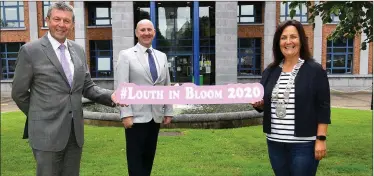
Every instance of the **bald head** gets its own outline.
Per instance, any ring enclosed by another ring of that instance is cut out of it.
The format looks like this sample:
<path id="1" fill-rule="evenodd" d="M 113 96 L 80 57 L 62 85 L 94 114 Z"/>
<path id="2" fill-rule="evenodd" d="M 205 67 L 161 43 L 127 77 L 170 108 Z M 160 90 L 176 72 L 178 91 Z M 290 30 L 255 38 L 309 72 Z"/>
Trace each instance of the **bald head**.
<path id="1" fill-rule="evenodd" d="M 142 19 L 144 20 L 141 20 L 137 23 L 136 28 L 137 30 L 139 27 L 139 26 L 144 24 L 147 25 L 147 24 L 152 26 L 153 30 L 154 29 L 154 25 L 153 25 L 152 21 L 151 21 L 147 19 Z"/>
<path id="2" fill-rule="evenodd" d="M 153 24 L 150 20 L 146 19 L 145 19 L 138 21 L 135 31 L 136 37 L 138 38 L 138 42 L 142 45 L 147 48 L 150 48 L 152 44 L 153 39 L 155 35 L 155 30 Z"/>

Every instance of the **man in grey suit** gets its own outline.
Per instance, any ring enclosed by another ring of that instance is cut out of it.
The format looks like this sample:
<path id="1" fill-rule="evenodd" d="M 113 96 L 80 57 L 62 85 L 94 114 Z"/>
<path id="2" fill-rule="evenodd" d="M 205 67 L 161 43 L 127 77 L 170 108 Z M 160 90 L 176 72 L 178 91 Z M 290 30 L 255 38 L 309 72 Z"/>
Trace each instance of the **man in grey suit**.
<path id="1" fill-rule="evenodd" d="M 125 107 L 121 107 L 121 114 L 122 122 L 125 128 L 127 161 L 128 163 L 128 171 L 130 176 L 150 176 L 156 149 L 160 123 L 169 124 L 171 121 L 173 114 L 173 110 L 172 105 L 161 105 L 141 104 L 139 105 L 132 105 Z M 170 79 L 168 67 L 167 58 L 165 54 L 157 50 L 152 48 L 152 41 L 155 35 L 155 30 L 151 21 L 145 19 L 138 22 L 135 32 L 138 39 L 138 43 L 134 47 L 120 51 L 117 65 L 116 74 L 118 77 L 118 84 L 123 83 L 135 83 L 136 85 L 147 86 L 166 86 L 170 85 Z"/>
<path id="2" fill-rule="evenodd" d="M 37 165 L 36 172 L 38 176 L 78 176 L 84 138 L 84 127 L 82 103 L 82 95 L 87 98 L 96 102 L 109 106 L 115 106 L 111 99 L 112 91 L 100 88 L 93 83 L 87 67 L 84 49 L 73 41 L 67 39 L 68 34 L 72 29 L 74 25 L 74 19 L 73 8 L 69 5 L 62 2 L 58 2 L 50 6 L 46 19 L 49 29 L 48 33 L 40 39 L 26 44 L 21 47 L 18 56 L 12 90 L 12 97 L 18 106 L 27 117 L 24 134 L 24 138 L 29 138 L 29 143 L 32 149 Z"/>

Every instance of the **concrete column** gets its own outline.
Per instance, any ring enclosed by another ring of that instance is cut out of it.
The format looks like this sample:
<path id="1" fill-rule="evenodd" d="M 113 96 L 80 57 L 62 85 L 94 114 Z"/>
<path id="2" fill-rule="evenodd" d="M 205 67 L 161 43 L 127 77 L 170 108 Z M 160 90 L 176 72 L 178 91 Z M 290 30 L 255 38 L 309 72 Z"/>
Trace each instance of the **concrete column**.
<path id="1" fill-rule="evenodd" d="M 118 55 L 121 50 L 127 49 L 134 46 L 134 23 L 133 19 L 134 15 L 133 8 L 133 2 L 121 1 L 112 1 L 112 9 L 111 13 L 112 17 L 112 32 L 113 38 L 112 36 L 113 50 L 113 60 L 114 82 L 114 88 L 116 89 L 117 85 L 116 64 L 118 59 Z"/>
<path id="2" fill-rule="evenodd" d="M 38 39 L 38 31 L 37 14 L 37 10 L 36 1 L 29 1 L 24 3 L 28 3 L 29 7 L 29 25 L 30 31 L 29 29 L 30 35 L 30 41 L 33 41 Z"/>
<path id="3" fill-rule="evenodd" d="M 264 32 L 264 68 L 266 68 L 272 61 L 273 63 L 273 55 L 272 51 L 273 41 L 274 34 L 276 30 L 276 2 L 274 1 L 266 1 L 265 3 Z"/>
<path id="4" fill-rule="evenodd" d="M 217 1 L 216 4 L 215 14 L 216 16 L 215 22 L 216 26 L 216 35 L 215 39 L 216 43 L 216 71 L 215 75 L 216 79 L 216 85 L 220 85 L 237 82 L 237 2 L 223 2 Z"/>
<path id="5" fill-rule="evenodd" d="M 314 37 L 313 48 L 313 57 L 316 61 L 317 62 L 321 64 L 322 52 L 322 27 L 322 20 L 320 16 L 316 16 L 315 19 Z M 320 1 L 315 1 L 316 4 L 320 3 L 318 2 Z"/>
<path id="6" fill-rule="evenodd" d="M 369 73 L 368 70 L 369 61 L 368 60 L 369 55 L 368 53 L 369 49 L 370 49 L 368 44 L 366 44 L 366 50 L 360 50 L 360 70 L 359 74 L 361 75 L 365 75 Z M 366 35 L 363 31 L 361 35 L 361 41 L 360 46 L 361 48 L 361 44 L 367 37 Z"/>
<path id="7" fill-rule="evenodd" d="M 86 38 L 85 29 L 86 24 L 85 26 L 84 11 L 85 13 L 84 6 L 84 1 L 74 1 L 74 5 L 75 23 L 75 41 L 85 49 L 85 40 Z"/>

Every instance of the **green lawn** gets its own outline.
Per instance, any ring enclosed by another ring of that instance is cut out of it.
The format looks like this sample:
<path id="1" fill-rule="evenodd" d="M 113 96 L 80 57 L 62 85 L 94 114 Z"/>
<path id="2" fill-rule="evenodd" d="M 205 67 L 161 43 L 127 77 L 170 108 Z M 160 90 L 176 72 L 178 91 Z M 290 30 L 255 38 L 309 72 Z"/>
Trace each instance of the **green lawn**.
<path id="1" fill-rule="evenodd" d="M 261 126 L 230 129 L 211 129 L 207 130 L 187 129 L 177 129 L 185 134 L 181 136 L 160 136 L 152 175 L 167 176 L 193 176 L 198 175 L 215 176 L 238 175 L 262 175 L 266 176 L 273 175 L 268 158 L 264 135 Z M 355 176 L 372 175 L 372 152 L 372 111 L 340 109 L 332 109 L 332 123 L 329 127 L 328 142 L 328 157 L 322 160 L 317 175 L 322 176 Z M 124 132 L 123 128 L 85 126 L 85 142 L 81 167 L 81 176 L 118 176 L 127 175 Z M 21 112 L 1 113 L 1 176 L 30 176 L 35 175 L 35 162 L 30 148 L 26 140 L 21 139 L 25 119 Z M 174 129 L 161 131 L 177 131 Z"/>

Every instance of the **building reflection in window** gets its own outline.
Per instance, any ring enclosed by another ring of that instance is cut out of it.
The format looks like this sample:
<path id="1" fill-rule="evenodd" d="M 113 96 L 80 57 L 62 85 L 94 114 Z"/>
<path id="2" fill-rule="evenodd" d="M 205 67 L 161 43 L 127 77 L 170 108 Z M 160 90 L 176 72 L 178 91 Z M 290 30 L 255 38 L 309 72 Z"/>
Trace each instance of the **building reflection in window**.
<path id="1" fill-rule="evenodd" d="M 172 82 L 177 82 L 181 83 L 186 82 L 192 82 L 193 70 L 193 47 L 192 24 L 192 2 L 158 2 L 157 5 L 156 20 L 157 18 L 157 27 L 156 27 L 159 32 L 157 36 L 157 45 L 156 43 L 157 49 L 167 54 L 168 60 L 168 64 L 171 78 Z"/>
<path id="2" fill-rule="evenodd" d="M 261 73 L 261 38 L 238 38 L 238 75 L 241 76 L 245 76 L 260 75 Z"/>
<path id="3" fill-rule="evenodd" d="M 137 1 L 133 3 L 134 17 L 134 46 L 138 41 L 137 37 L 135 37 L 135 32 L 136 26 L 139 21 L 143 19 L 149 19 L 150 21 L 150 2 L 142 1 Z M 156 36 L 158 35 L 158 31 L 156 31 Z"/>
<path id="4" fill-rule="evenodd" d="M 3 28 L 21 28 L 25 27 L 24 20 L 24 6 L 23 1 L 10 1 L 4 2 L 6 1 L 0 1 L 0 27 Z"/>
<path id="5" fill-rule="evenodd" d="M 89 26 L 109 26 L 112 24 L 111 9 L 111 2 L 87 2 L 88 12 L 88 16 L 89 16 L 88 20 Z"/>
<path id="6" fill-rule="evenodd" d="M 176 82 L 180 83 L 187 82 L 192 82 L 193 72 L 193 2 L 156 2 L 156 46 L 155 48 L 163 52 L 167 55 L 170 74 L 172 82 Z M 200 73 L 203 77 L 203 84 L 214 84 L 215 78 L 215 6 L 215 2 L 199 2 L 200 40 Z M 143 19 L 150 19 L 150 2 L 135 1 L 134 4 L 134 30 L 138 22 Z M 137 38 L 135 37 L 135 45 L 137 42 Z"/>
<path id="7" fill-rule="evenodd" d="M 328 74 L 352 74 L 353 51 L 354 42 L 353 39 L 342 38 L 342 39 L 335 41 L 327 41 L 326 65 L 326 70 Z"/>
<path id="8" fill-rule="evenodd" d="M 1 75 L 1 79 L 3 80 L 7 79 L 11 79 L 13 78 L 16 65 L 16 60 L 18 56 L 18 52 L 20 48 L 23 44 L 26 44 L 23 42 L 10 42 L 8 43 L 0 43 L 0 50 L 1 66 L 2 70 Z"/>
<path id="9" fill-rule="evenodd" d="M 215 84 L 215 1 L 209 2 L 205 1 L 201 1 L 199 4 L 199 25 L 200 33 L 199 31 L 200 41 L 200 73 L 203 77 L 203 85 L 211 85 Z"/>
<path id="10" fill-rule="evenodd" d="M 90 67 L 91 77 L 94 78 L 113 78 L 113 57 L 112 40 L 91 40 L 89 41 L 90 45 L 90 57 L 91 55 L 90 63 Z"/>

